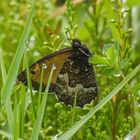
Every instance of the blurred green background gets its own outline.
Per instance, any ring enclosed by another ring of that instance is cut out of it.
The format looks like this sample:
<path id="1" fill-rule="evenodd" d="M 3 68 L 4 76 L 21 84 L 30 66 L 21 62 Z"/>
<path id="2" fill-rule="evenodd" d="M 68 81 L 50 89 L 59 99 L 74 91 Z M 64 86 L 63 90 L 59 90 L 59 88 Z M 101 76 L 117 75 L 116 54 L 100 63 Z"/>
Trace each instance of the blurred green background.
<path id="1" fill-rule="evenodd" d="M 105 44 L 109 44 L 115 41 L 119 43 L 123 55 L 118 57 L 120 62 L 125 58 L 129 59 L 129 64 L 124 65 L 123 71 L 125 76 L 140 63 L 140 0 L 128 0 L 124 1 L 118 0 L 74 0 L 73 3 L 72 9 L 67 10 L 65 0 L 41 0 L 36 2 L 35 12 L 34 15 L 29 38 L 26 43 L 26 48 L 28 52 L 28 56 L 29 64 L 31 64 L 40 58 L 58 50 L 70 46 L 67 38 L 66 31 L 72 32 L 75 38 L 79 38 L 83 42 L 87 44 L 89 48 L 95 55 L 104 56 L 102 51 Z M 101 139 L 105 140 L 112 139 L 121 139 L 135 127 L 137 123 L 137 117 L 133 111 L 139 116 L 139 108 L 134 107 L 139 105 L 140 97 L 139 93 L 140 91 L 140 74 L 138 74 L 134 81 L 131 83 L 134 96 L 133 107 L 130 107 L 132 102 L 123 94 L 117 103 L 120 105 L 117 113 L 121 113 L 113 118 L 119 121 L 112 125 L 111 119 L 114 111 L 114 101 L 111 102 L 91 119 L 77 134 L 76 139 L 80 140 L 84 139 L 88 140 Z M 26 0 L 0 0 L 0 59 L 3 58 L 6 70 L 8 72 L 12 60 L 14 56 L 24 27 L 31 8 L 32 1 Z M 51 139 L 53 136 L 66 130 L 71 126 L 71 113 L 72 115 L 71 107 L 68 107 L 63 104 L 59 104 L 54 94 L 48 96 L 48 101 L 46 109 L 47 116 L 44 117 L 43 125 L 40 133 L 42 139 Z M 107 70 L 99 66 L 97 61 L 94 58 L 95 67 L 95 71 L 99 89 L 98 102 L 122 80 L 122 77 L 117 79 L 114 75 L 115 71 L 111 76 L 112 68 Z M 32 128 L 31 117 L 31 110 L 30 108 L 25 116 L 25 139 L 28 139 L 31 133 Z M 86 106 L 84 109 L 78 108 L 75 122 L 80 119 L 82 115 L 86 114 L 95 103 Z M 24 69 L 23 62 L 21 62 L 19 72 Z M 3 85 L 1 77 L 0 80 L 0 90 Z M 126 88 L 123 93 L 128 93 L 128 89 Z M 71 12 L 72 16 L 68 14 Z M 113 129 L 114 126 L 117 129 Z"/>

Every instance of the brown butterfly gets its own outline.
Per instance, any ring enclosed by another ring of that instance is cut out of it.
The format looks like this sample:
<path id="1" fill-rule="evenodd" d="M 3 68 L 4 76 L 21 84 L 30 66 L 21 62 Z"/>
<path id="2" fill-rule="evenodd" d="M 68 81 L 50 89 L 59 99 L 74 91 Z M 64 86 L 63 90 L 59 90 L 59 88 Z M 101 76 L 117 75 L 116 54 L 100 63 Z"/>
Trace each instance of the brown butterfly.
<path id="1" fill-rule="evenodd" d="M 42 67 L 45 63 L 44 71 L 42 87 L 42 91 L 44 92 L 47 84 L 49 75 L 53 64 L 56 68 L 54 71 L 49 90 L 55 92 L 59 100 L 67 104 L 73 105 L 74 101 L 74 97 L 76 93 L 76 105 L 81 107 L 86 104 L 91 102 L 97 96 L 98 90 L 94 72 L 93 67 L 91 64 L 89 64 L 88 60 L 92 55 L 88 48 L 87 49 L 86 45 L 81 43 L 78 39 L 73 39 L 75 40 L 72 40 L 71 46 L 70 48 L 66 48 L 59 51 L 46 56 L 32 64 L 29 68 L 32 85 L 33 89 L 37 90 L 38 91 L 39 90 L 41 73 Z M 26 73 L 26 70 L 25 70 L 19 74 L 18 79 L 20 81 L 26 85 L 27 86 L 28 85 Z"/>

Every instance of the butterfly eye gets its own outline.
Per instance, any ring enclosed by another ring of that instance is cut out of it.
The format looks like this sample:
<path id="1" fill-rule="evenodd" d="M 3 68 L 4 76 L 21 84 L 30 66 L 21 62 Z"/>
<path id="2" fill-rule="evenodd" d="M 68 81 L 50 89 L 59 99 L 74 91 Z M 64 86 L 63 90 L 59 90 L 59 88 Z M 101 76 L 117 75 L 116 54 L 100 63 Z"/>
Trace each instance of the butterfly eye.
<path id="1" fill-rule="evenodd" d="M 77 39 L 74 39 L 72 42 L 72 46 L 73 48 L 77 48 L 81 46 L 81 42 Z"/>

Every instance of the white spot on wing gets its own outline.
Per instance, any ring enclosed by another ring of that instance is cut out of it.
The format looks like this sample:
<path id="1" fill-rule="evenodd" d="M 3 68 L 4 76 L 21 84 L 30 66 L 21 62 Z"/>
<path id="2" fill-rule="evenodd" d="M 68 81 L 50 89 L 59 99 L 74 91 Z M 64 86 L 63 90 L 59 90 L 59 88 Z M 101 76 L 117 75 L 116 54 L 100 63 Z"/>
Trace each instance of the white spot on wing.
<path id="1" fill-rule="evenodd" d="M 74 87 L 70 87 L 68 83 L 68 74 L 67 73 L 63 74 L 59 74 L 58 76 L 59 80 L 59 83 L 57 83 L 58 85 L 56 86 L 61 86 L 63 82 L 63 89 L 62 89 L 64 94 L 65 91 L 65 93 L 70 94 L 75 93 L 79 91 L 81 91 L 85 93 L 92 93 L 90 94 L 95 93 L 96 93 L 96 87 L 94 87 L 84 88 L 82 84 L 76 84 L 76 86 Z"/>
<path id="2" fill-rule="evenodd" d="M 47 67 L 46 63 L 43 63 L 43 68 L 46 69 Z"/>

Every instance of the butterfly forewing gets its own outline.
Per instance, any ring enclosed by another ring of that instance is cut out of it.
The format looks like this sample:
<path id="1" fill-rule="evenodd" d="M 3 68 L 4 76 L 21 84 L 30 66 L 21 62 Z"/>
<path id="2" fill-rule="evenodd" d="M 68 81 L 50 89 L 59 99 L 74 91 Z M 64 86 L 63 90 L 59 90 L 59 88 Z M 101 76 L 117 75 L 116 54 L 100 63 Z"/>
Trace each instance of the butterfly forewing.
<path id="1" fill-rule="evenodd" d="M 44 70 L 43 81 L 42 86 L 43 84 L 42 90 L 45 91 L 45 88 L 47 84 L 49 76 L 52 66 L 53 65 L 55 65 L 56 69 L 54 71 L 52 78 L 50 87 L 50 91 L 53 91 L 54 86 L 55 88 L 55 84 L 57 77 L 57 76 L 61 69 L 66 58 L 67 58 L 71 55 L 72 51 L 72 49 L 70 48 L 66 49 L 64 49 L 60 51 L 44 57 L 33 64 L 29 67 L 30 72 L 30 76 L 33 88 L 33 89 L 38 90 L 39 90 L 40 80 L 42 68 L 43 66 Z M 19 74 L 18 79 L 20 81 L 26 85 L 26 86 L 28 85 L 26 73 L 27 73 L 25 69 L 24 71 Z"/>

